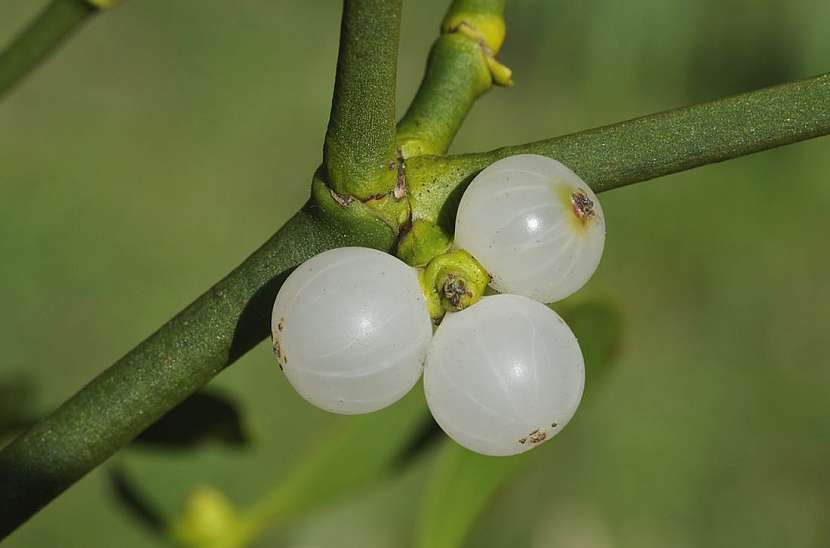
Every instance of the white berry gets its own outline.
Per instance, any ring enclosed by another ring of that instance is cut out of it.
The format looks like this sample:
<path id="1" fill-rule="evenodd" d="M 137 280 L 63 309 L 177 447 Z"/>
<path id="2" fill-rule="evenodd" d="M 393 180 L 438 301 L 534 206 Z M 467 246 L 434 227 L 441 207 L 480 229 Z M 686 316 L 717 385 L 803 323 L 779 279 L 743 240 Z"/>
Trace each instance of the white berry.
<path id="1" fill-rule="evenodd" d="M 539 302 L 518 295 L 497 295 L 484 298 L 469 308 L 446 316 L 433 337 L 424 372 L 424 387 L 428 405 L 435 419 L 444 431 L 462 446 L 485 455 L 502 456 L 524 452 L 551 438 L 564 428 L 575 412 L 582 397 L 584 382 L 583 358 L 575 336 L 558 314 Z"/>
<path id="2" fill-rule="evenodd" d="M 395 257 L 373 249 L 350 247 L 326 251 L 303 263 L 287 278 L 276 299 L 272 314 L 272 338 L 278 361 L 290 383 L 301 396 L 318 407 L 335 413 L 352 414 L 371 412 L 390 405 L 406 394 L 419 379 L 432 333 L 432 326 L 416 271 Z"/>
<path id="3" fill-rule="evenodd" d="M 545 303 L 561 300 L 580 289 L 594 273 L 600 261 L 604 245 L 605 227 L 602 209 L 595 194 L 582 179 L 558 161 L 540 155 L 516 155 L 495 162 L 476 176 L 463 195 L 457 214 L 455 244 L 471 253 L 492 275 L 491 285 L 500 292 L 523 295 Z"/>

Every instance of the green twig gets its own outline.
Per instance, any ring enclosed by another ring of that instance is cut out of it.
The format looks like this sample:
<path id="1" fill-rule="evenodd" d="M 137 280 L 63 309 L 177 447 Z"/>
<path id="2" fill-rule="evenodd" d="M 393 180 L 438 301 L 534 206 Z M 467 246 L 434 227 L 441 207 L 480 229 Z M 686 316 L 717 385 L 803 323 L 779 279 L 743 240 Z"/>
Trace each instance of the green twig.
<path id="1" fill-rule="evenodd" d="M 447 219 L 453 215 L 460 194 L 474 175 L 494 161 L 511 155 L 531 153 L 552 157 L 564 163 L 585 179 L 597 193 L 685 170 L 734 158 L 816 137 L 830 134 L 830 73 L 815 77 L 784 84 L 710 102 L 655 114 L 611 125 L 551 139 L 479 153 L 444 157 L 419 157 L 407 161 L 407 175 L 413 219 L 437 222 L 446 227 Z"/>
<path id="2" fill-rule="evenodd" d="M 0 98 L 4 95 L 53 52 L 69 36 L 80 28 L 98 9 L 88 0 L 52 0 L 47 6 L 15 39 L 0 55 Z"/>
<path id="3" fill-rule="evenodd" d="M 389 250 L 395 241 L 387 226 L 370 217 L 353 217 L 348 225 L 333 223 L 312 206 L 302 210 L 244 263 L 49 416 L 0 452 L 0 538 L 4 537 L 53 498 L 108 457 L 154 421 L 267 336 L 271 306 L 282 280 L 296 264 L 326 249 L 354 244 Z M 510 154 L 530 152 L 553 156 L 572 166 L 599 192 L 636 182 L 830 133 L 830 74 L 721 100 L 650 116 L 568 136 L 485 153 L 445 158 L 422 157 L 409 160 L 406 173 L 414 187 L 415 211 L 423 219 L 454 212 L 454 201 L 464 183 L 487 164 Z M 430 187 L 435 198 L 426 197 Z"/>
<path id="4" fill-rule="evenodd" d="M 397 144 L 403 158 L 445 153 L 476 99 L 492 87 L 493 79 L 489 60 L 493 61 L 500 48 L 504 38 L 504 24 L 503 15 L 505 0 L 455 0 L 445 17 L 441 34 L 432 47 L 423 80 L 408 110 L 398 125 Z"/>
<path id="5" fill-rule="evenodd" d="M 395 148 L 395 101 L 397 54 L 401 5 L 400 0 L 345 0 L 342 17 L 340 46 L 331 114 L 324 146 L 324 160 L 329 186 L 341 195 L 363 199 L 388 193 L 394 188 L 397 178 L 397 168 Z"/>
<path id="6" fill-rule="evenodd" d="M 392 243 L 390 234 L 370 221 L 356 227 L 333 224 L 311 206 L 298 213 L 267 242 L 227 276 L 56 410 L 6 447 L 0 453 L 0 540 L 39 509 L 88 472 L 100 464 L 156 420 L 267 336 L 270 323 L 270 310 L 280 285 L 293 267 L 327 249 L 349 245 L 375 247 L 388 250 Z"/>

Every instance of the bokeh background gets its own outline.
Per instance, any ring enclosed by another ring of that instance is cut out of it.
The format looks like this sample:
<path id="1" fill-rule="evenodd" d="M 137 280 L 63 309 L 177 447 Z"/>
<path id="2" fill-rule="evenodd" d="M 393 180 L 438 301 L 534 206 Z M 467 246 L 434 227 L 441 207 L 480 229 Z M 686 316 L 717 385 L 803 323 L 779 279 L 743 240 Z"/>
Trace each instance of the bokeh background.
<path id="1" fill-rule="evenodd" d="M 625 332 L 618 359 L 595 393 L 596 399 L 496 498 L 468 542 L 469 547 L 825 547 L 830 545 L 830 366 L 827 351 L 830 298 L 830 141 L 825 138 L 617 190 L 602 196 L 609 229 L 605 258 L 584 294 L 609 299 L 623 312 Z M 3 395 L 38 413 L 56 406 L 240 262 L 302 204 L 320 157 L 334 75 L 340 7 L 336 0 L 295 2 L 132 0 L 89 25 L 0 105 L 0 382 L 23 389 Z M 476 105 L 452 150 L 471 151 L 539 139 L 828 71 L 830 3 L 825 0 L 628 0 L 510 0 L 507 13 L 508 37 L 500 58 L 515 70 L 515 88 L 493 90 Z M 137 449 L 123 452 L 108 463 L 124 465 L 164 511 L 177 512 L 193 485 L 212 484 L 240 503 L 249 503 L 291 471 L 335 418 L 305 404 L 278 373 L 267 344 L 262 344 L 211 383 L 237 402 L 250 442 L 244 449 L 219 443 L 173 453 Z M 266 538 L 262 546 L 362 548 L 409 547 L 433 455 L 428 453 L 414 464 Z M 9 547 L 148 546 L 157 540 L 116 504 L 105 465 L 81 481 L 7 540 Z M 398 82 L 401 111 L 413 95 L 447 0 L 405 1 Z M 0 41 L 6 41 L 45 2 L 5 0 L 0 7 Z"/>

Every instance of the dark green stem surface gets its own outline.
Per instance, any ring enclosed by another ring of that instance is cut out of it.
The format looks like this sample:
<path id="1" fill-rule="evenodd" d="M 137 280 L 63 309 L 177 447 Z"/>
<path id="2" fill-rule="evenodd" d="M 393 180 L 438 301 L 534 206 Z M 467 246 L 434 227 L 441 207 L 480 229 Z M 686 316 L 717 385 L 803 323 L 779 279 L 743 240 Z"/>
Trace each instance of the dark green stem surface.
<path id="1" fill-rule="evenodd" d="M 400 25 L 401 0 L 345 0 L 342 17 L 340 45 L 331 114 L 324 146 L 324 163 L 328 177 L 327 184 L 339 194 L 363 199 L 391 192 L 397 180 L 397 169 L 395 145 L 395 104 L 397 53 Z"/>
<path id="2" fill-rule="evenodd" d="M 334 224 L 313 207 L 306 207 L 298 213 L 267 242 L 227 276 L 56 410 L 0 452 L 0 540 L 69 486 L 108 458 L 165 413 L 269 335 L 270 311 L 281 283 L 295 266 L 326 249 L 345 246 L 376 247 L 388 251 L 392 243 L 392 234 L 374 222 L 367 222 L 357 227 Z"/>
<path id="3" fill-rule="evenodd" d="M 60 493 L 268 335 L 270 309 L 282 281 L 295 265 L 327 249 L 351 245 L 390 250 L 396 238 L 388 226 L 368 216 L 343 217 L 342 224 L 310 205 L 302 210 L 244 263 L 55 411 L 0 452 L 0 538 L 4 537 Z M 830 76 L 825 75 L 717 101 L 667 112 L 554 139 L 483 153 L 444 158 L 424 156 L 406 162 L 415 216 L 433 221 L 443 214 L 454 214 L 456 200 L 465 183 L 481 169 L 504 156 L 522 153 L 542 154 L 562 160 L 588 181 L 598 192 L 830 133 Z"/>
<path id="4" fill-rule="evenodd" d="M 0 98 L 8 92 L 57 48 L 63 40 L 81 27 L 97 10 L 85 0 L 52 0 L 42 12 L 15 39 L 0 55 Z"/>
<path id="5" fill-rule="evenodd" d="M 830 134 L 830 73 L 793 82 L 718 100 L 668 111 L 564 136 L 486 152 L 445 157 L 419 157 L 407 161 L 407 172 L 413 219 L 421 219 L 446 225 L 448 218 L 452 216 L 463 189 L 478 172 L 495 161 L 512 155 L 533 153 L 557 159 L 575 171 L 597 192 L 603 191 L 817 137 Z"/>

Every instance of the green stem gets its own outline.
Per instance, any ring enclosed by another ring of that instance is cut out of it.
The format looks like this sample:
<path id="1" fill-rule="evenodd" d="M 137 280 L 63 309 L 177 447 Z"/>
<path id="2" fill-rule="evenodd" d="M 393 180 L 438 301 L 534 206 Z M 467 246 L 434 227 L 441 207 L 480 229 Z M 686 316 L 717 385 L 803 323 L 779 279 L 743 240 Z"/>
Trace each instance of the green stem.
<path id="1" fill-rule="evenodd" d="M 585 179 L 596 192 L 603 191 L 809 139 L 830 134 L 830 73 L 784 84 L 714 101 L 651 115 L 556 138 L 481 153 L 442 157 L 419 157 L 407 161 L 407 175 L 413 219 L 434 222 L 451 231 L 455 208 L 463 190 L 475 174 L 488 165 L 504 157 L 526 153 L 539 154 L 560 160 Z"/>
<path id="2" fill-rule="evenodd" d="M 47 6 L 14 40 L 0 55 L 0 98 L 4 95 L 53 52 L 69 36 L 84 24 L 98 10 L 86 0 L 52 0 Z"/>
<path id="3" fill-rule="evenodd" d="M 351 245 L 389 250 L 393 243 L 392 233 L 386 226 L 373 220 L 347 227 L 330 222 L 313 207 L 306 207 L 298 213 L 266 243 L 237 268 L 156 332 L 86 386 L 49 416 L 43 419 L 0 452 L 0 540 L 69 486 L 108 458 L 162 415 L 200 387 L 267 336 L 271 308 L 281 283 L 293 267 L 326 249 Z"/>
<path id="4" fill-rule="evenodd" d="M 442 33 L 432 47 L 423 80 L 407 112 L 398 124 L 397 145 L 403 158 L 425 155 L 433 155 L 445 153 L 477 98 L 493 87 L 493 78 L 488 60 L 497 54 L 504 37 L 504 24 L 503 15 L 505 0 L 455 0 L 451 6 L 442 24 Z M 469 30 L 463 33 L 459 28 Z"/>
<path id="5" fill-rule="evenodd" d="M 395 146 L 395 105 L 396 73 L 401 4 L 400 0 L 344 0 L 340 45 L 331 115 L 324 146 L 324 160 L 329 186 L 341 195 L 364 199 L 388 193 L 393 189 L 397 180 L 397 168 Z"/>
<path id="6" fill-rule="evenodd" d="M 390 250 L 396 237 L 388 225 L 371 216 L 349 217 L 349 224 L 332 222 L 310 205 L 301 211 L 239 267 L 38 424 L 0 451 L 0 538 L 7 535 L 26 519 L 157 419 L 268 335 L 270 309 L 282 280 L 296 264 L 328 248 L 355 245 Z M 531 152 L 555 157 L 570 165 L 599 192 L 628 184 L 830 133 L 830 74 L 705 104 L 679 109 L 568 136 L 484 153 L 445 158 L 423 157 L 411 159 L 406 167 L 418 216 L 431 221 L 454 213 L 456 200 L 466 181 L 488 164 L 507 155 Z"/>

